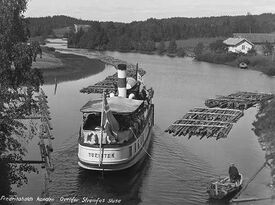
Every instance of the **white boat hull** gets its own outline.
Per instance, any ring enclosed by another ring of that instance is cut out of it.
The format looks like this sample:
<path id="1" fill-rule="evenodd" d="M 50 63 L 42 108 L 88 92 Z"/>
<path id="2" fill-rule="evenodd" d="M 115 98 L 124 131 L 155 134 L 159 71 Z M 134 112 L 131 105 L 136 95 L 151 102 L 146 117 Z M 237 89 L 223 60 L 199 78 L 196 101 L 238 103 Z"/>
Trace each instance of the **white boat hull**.
<path id="1" fill-rule="evenodd" d="M 148 115 L 149 115 L 147 122 L 140 136 L 136 136 L 136 139 L 132 143 L 124 145 L 104 146 L 103 144 L 101 151 L 99 147 L 92 146 L 92 147 L 79 144 L 78 147 L 78 156 L 79 160 L 78 162 L 79 166 L 85 169 L 93 170 L 110 171 L 117 171 L 126 169 L 134 165 L 141 160 L 142 160 L 148 151 L 151 139 L 151 133 L 153 125 L 154 112 L 153 105 Z"/>

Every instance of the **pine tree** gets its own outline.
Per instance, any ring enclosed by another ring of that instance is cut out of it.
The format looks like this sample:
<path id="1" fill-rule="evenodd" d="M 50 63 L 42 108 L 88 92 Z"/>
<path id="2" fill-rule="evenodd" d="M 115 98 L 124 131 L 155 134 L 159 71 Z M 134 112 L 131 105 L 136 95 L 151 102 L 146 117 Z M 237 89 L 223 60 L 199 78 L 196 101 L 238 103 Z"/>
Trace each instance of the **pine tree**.
<path id="1" fill-rule="evenodd" d="M 170 41 L 168 47 L 167 51 L 169 51 L 167 52 L 172 54 L 176 53 L 177 49 L 177 45 L 175 40 L 174 39 Z"/>

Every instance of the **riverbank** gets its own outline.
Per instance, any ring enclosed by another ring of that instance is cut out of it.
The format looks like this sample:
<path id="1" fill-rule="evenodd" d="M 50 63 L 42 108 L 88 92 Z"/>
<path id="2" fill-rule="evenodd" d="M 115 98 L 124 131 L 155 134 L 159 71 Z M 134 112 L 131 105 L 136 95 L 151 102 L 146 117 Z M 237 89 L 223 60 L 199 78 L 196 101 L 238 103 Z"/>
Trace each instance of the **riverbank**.
<path id="1" fill-rule="evenodd" d="M 266 150 L 266 154 L 265 157 L 268 162 L 271 169 L 271 174 L 272 180 L 270 185 L 273 187 L 275 186 L 275 133 L 275 99 L 272 100 L 261 105 L 260 106 L 259 111 L 256 117 L 257 120 L 253 123 L 254 129 L 253 129 L 255 133 L 258 137 L 258 140 L 261 146 L 262 150 Z"/>
<path id="2" fill-rule="evenodd" d="M 61 82 L 71 80 L 75 80 L 83 78 L 87 76 L 93 75 L 98 73 L 104 70 L 105 64 L 98 59 L 93 59 L 86 57 L 78 55 L 72 54 L 67 54 L 56 52 L 52 50 L 47 49 L 43 49 L 42 58 L 37 58 L 37 62 L 33 63 L 33 67 L 41 70 L 43 74 L 45 84 L 52 84 L 56 82 L 54 81 Z"/>
<path id="3" fill-rule="evenodd" d="M 245 62 L 248 66 L 247 70 L 248 69 L 259 71 L 269 76 L 275 76 L 275 61 L 273 61 L 271 56 L 255 55 L 248 55 L 244 56 L 244 55 L 240 56 L 236 54 L 232 53 L 219 53 L 209 52 L 205 52 L 201 54 L 196 56 L 195 59 L 199 61 L 207 62 L 211 63 L 218 64 L 226 65 L 234 67 L 239 68 L 240 61 L 241 62 Z"/>

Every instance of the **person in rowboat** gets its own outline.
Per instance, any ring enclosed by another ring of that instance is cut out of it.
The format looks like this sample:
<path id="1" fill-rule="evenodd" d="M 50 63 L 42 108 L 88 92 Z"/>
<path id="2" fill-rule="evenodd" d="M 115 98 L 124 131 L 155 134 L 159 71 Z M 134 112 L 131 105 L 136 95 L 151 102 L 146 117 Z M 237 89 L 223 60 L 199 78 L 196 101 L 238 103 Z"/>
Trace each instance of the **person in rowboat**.
<path id="1" fill-rule="evenodd" d="M 236 183 L 235 182 L 240 180 L 241 177 L 238 170 L 234 164 L 232 163 L 229 168 L 229 174 L 230 180 L 232 183 Z"/>

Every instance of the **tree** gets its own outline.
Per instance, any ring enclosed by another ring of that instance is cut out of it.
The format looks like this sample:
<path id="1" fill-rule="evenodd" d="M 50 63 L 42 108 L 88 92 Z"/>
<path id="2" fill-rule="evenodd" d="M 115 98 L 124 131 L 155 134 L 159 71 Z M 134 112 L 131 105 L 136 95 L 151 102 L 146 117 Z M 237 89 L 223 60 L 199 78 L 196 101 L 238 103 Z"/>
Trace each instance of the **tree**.
<path id="1" fill-rule="evenodd" d="M 177 49 L 177 45 L 175 40 L 174 39 L 170 41 L 168 47 L 167 51 L 169 52 L 167 53 L 176 53 Z"/>
<path id="2" fill-rule="evenodd" d="M 227 47 L 226 46 L 223 42 L 223 40 L 217 40 L 209 44 L 209 47 L 211 51 L 216 52 L 222 53 L 226 51 Z"/>
<path id="3" fill-rule="evenodd" d="M 248 50 L 248 53 L 247 54 L 252 56 L 256 56 L 257 54 L 257 52 L 255 48 L 253 46 L 252 49 Z"/>
<path id="4" fill-rule="evenodd" d="M 270 42 L 266 41 L 263 45 L 263 50 L 264 54 L 268 56 L 268 55 L 272 55 L 274 47 Z"/>
<path id="5" fill-rule="evenodd" d="M 199 42 L 194 49 L 194 53 L 196 57 L 200 56 L 203 52 L 204 48 L 204 44 L 201 42 Z"/>
<path id="6" fill-rule="evenodd" d="M 185 57 L 186 55 L 186 51 L 185 53 L 184 47 L 183 49 L 182 47 L 178 49 L 177 52 L 177 56 L 181 57 Z"/>
<path id="7" fill-rule="evenodd" d="M 43 81 L 42 75 L 39 70 L 32 68 L 32 62 L 36 57 L 37 52 L 39 52 L 39 48 L 37 44 L 28 45 L 27 42 L 29 35 L 27 24 L 23 16 L 23 12 L 26 10 L 27 0 L 0 0 L 0 123 L 0 163 L 6 165 L 8 175 L 12 184 L 23 185 L 21 184 L 27 180 L 23 172 L 28 172 L 35 171 L 34 167 L 27 164 L 23 164 L 19 165 L 15 164 L 6 164 L 5 161 L 16 160 L 22 160 L 22 158 L 27 152 L 20 142 L 28 137 L 24 135 L 25 125 L 17 119 L 30 114 L 30 111 L 38 106 L 33 97 L 34 92 L 38 90 Z"/>
<path id="8" fill-rule="evenodd" d="M 160 41 L 160 42 L 157 47 L 157 50 L 158 54 L 163 54 L 165 51 L 165 45 L 164 41 Z"/>

